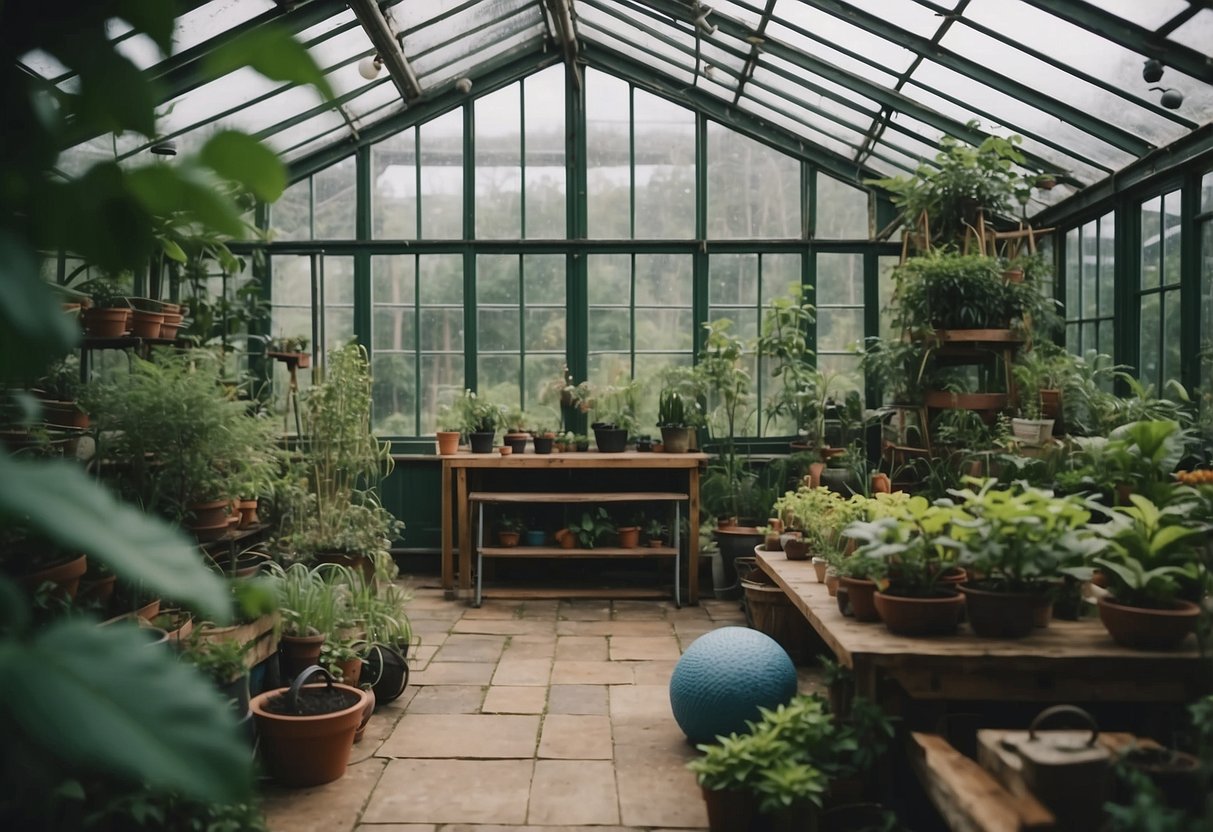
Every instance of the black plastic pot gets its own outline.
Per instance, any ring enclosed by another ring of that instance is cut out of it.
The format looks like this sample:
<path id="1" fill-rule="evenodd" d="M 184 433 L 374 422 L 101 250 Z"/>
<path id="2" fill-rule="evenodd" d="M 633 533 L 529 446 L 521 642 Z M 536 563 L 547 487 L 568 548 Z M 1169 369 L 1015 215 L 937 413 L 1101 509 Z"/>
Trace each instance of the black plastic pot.
<path id="1" fill-rule="evenodd" d="M 378 704 L 393 701 L 402 695 L 407 686 L 409 678 L 409 669 L 405 655 L 393 648 L 380 644 L 372 644 L 364 660 L 362 682 L 370 684 Z"/>
<path id="2" fill-rule="evenodd" d="M 551 454 L 553 449 L 554 437 L 550 436 L 540 436 L 536 435 L 533 440 L 535 454 Z"/>
<path id="3" fill-rule="evenodd" d="M 469 434 L 469 440 L 470 448 L 472 453 L 488 454 L 493 452 L 494 446 L 495 432 L 491 431 L 473 432 Z"/>
<path id="4" fill-rule="evenodd" d="M 521 454 L 525 453 L 527 443 L 530 438 L 529 434 L 521 433 L 507 433 L 504 438 L 504 444 L 512 449 L 512 453 L 517 454 Z"/>
<path id="5" fill-rule="evenodd" d="M 740 558 L 753 557 L 755 547 L 762 544 L 764 536 L 752 527 L 735 527 L 728 529 L 716 529 L 715 538 L 719 549 L 722 569 L 720 576 L 713 572 L 714 592 L 717 598 L 731 600 L 741 597 L 742 593 L 736 562 Z"/>
<path id="6" fill-rule="evenodd" d="M 620 453 L 625 450 L 628 434 L 626 430 L 608 426 L 594 427 L 595 438 L 598 450 L 605 453 Z"/>
<path id="7" fill-rule="evenodd" d="M 642 436 L 637 438 L 636 443 L 636 450 L 639 452 L 652 452 L 653 443 L 651 437 L 647 436 Z"/>

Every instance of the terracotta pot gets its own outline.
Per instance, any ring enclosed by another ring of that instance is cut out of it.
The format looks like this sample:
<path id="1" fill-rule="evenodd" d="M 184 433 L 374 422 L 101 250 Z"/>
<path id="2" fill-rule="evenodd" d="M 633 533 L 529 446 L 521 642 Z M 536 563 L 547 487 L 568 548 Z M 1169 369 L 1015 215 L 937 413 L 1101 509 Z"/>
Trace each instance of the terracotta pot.
<path id="1" fill-rule="evenodd" d="M 555 532 L 554 537 L 562 549 L 574 549 L 576 542 L 575 535 L 569 529 L 565 528 Z"/>
<path id="2" fill-rule="evenodd" d="M 156 618 L 162 620 L 156 625 L 167 633 L 167 640 L 176 645 L 188 639 L 194 630 L 194 621 L 192 615 L 180 609 L 165 609 L 159 611 Z"/>
<path id="3" fill-rule="evenodd" d="M 153 620 L 159 613 L 161 605 L 161 599 L 154 599 L 145 603 L 140 607 L 133 610 L 135 616 L 149 622 Z"/>
<path id="4" fill-rule="evenodd" d="M 840 580 L 839 576 L 831 569 L 827 567 L 825 578 L 825 583 L 829 596 L 836 597 Z"/>
<path id="5" fill-rule="evenodd" d="M 78 590 L 77 603 L 95 605 L 102 610 L 107 610 L 115 588 L 116 576 L 111 574 L 95 580 L 81 580 Z"/>
<path id="6" fill-rule="evenodd" d="M 1002 275 L 1007 282 L 1016 284 L 1024 282 L 1024 270 L 1021 268 L 1003 270 Z"/>
<path id="7" fill-rule="evenodd" d="M 629 549 L 639 547 L 640 529 L 638 526 L 625 526 L 617 529 L 619 547 Z"/>
<path id="8" fill-rule="evenodd" d="M 788 537 L 783 542 L 783 550 L 787 560 L 800 561 L 808 559 L 808 547 L 806 542 L 802 538 L 796 537 Z"/>
<path id="9" fill-rule="evenodd" d="M 520 533 L 516 531 L 506 531 L 502 530 L 497 532 L 499 545 L 504 548 L 512 548 L 518 545 L 520 538 Z"/>
<path id="10" fill-rule="evenodd" d="M 377 703 L 373 688 L 363 689 L 366 696 L 365 704 L 362 713 L 360 722 L 355 732 L 354 739 L 355 744 L 361 742 L 366 727 L 375 709 Z"/>
<path id="11" fill-rule="evenodd" d="M 817 557 L 812 557 L 812 563 L 817 579 L 817 583 L 825 583 L 828 566 L 827 560 Z"/>
<path id="12" fill-rule="evenodd" d="M 840 577 L 840 586 L 846 587 L 849 597 L 850 607 L 857 621 L 866 622 L 873 622 L 881 620 L 875 602 L 875 597 L 877 586 L 875 582 L 870 580 Z"/>
<path id="13" fill-rule="evenodd" d="M 83 430 L 88 428 L 90 423 L 88 414 L 83 411 L 75 401 L 60 401 L 43 399 L 41 403 L 43 420 L 46 424 L 61 427 Z"/>
<path id="14" fill-rule="evenodd" d="M 81 578 L 87 570 L 87 557 L 80 555 L 30 573 L 17 577 L 17 582 L 30 593 L 36 592 L 39 586 L 46 582 L 54 583 L 56 587 L 53 594 L 57 597 L 74 600 L 77 595 Z"/>
<path id="15" fill-rule="evenodd" d="M 508 456 L 513 454 L 513 448 L 507 445 L 503 445 L 496 448 L 499 455 L 503 457 Z"/>
<path id="16" fill-rule="evenodd" d="M 711 790 L 701 787 L 701 791 L 707 811 L 710 832 L 742 832 L 751 828 L 757 813 L 756 800 L 747 790 Z"/>
<path id="17" fill-rule="evenodd" d="M 1062 416 L 1062 392 L 1058 389 L 1041 389 L 1039 393 L 1041 404 L 1042 417 L 1046 419 L 1052 419 L 1055 423 L 1061 420 Z"/>
<path id="18" fill-rule="evenodd" d="M 660 538 L 656 538 L 648 540 L 648 547 L 653 549 L 662 548 L 664 540 Z"/>
<path id="19" fill-rule="evenodd" d="M 361 675 L 363 662 L 361 658 L 355 658 L 347 661 L 337 663 L 337 667 L 341 669 L 342 675 L 341 683 L 353 687 L 358 687 Z"/>
<path id="20" fill-rule="evenodd" d="M 228 533 L 230 526 L 225 518 L 224 522 L 214 526 L 201 527 L 195 526 L 190 526 L 189 530 L 199 542 L 209 542 L 221 539 Z"/>
<path id="21" fill-rule="evenodd" d="M 917 636 L 950 634 L 956 631 L 965 604 L 964 597 L 957 592 L 937 597 L 913 597 L 877 592 L 874 597 L 875 607 L 889 631 L 898 635 Z"/>
<path id="22" fill-rule="evenodd" d="M 457 431 L 439 431 L 436 433 L 437 445 L 437 452 L 441 455 L 453 455 L 457 453 L 461 434 Z"/>
<path id="23" fill-rule="evenodd" d="M 285 635 L 281 636 L 279 647 L 279 663 L 282 679 L 293 679 L 309 667 L 317 663 L 322 646 L 327 636 L 323 634 L 304 636 Z"/>
<path id="24" fill-rule="evenodd" d="M 506 446 L 510 447 L 513 453 L 520 454 L 525 453 L 527 443 L 530 439 L 530 434 L 519 432 L 517 433 L 507 433 L 504 437 L 504 442 Z"/>
<path id="25" fill-rule="evenodd" d="M 1029 635 L 1035 625 L 1040 607 L 1052 604 L 1047 593 L 1016 593 L 994 592 L 963 585 L 958 588 L 964 594 L 966 615 L 975 633 L 981 637 L 1004 638 L 1020 638 Z"/>
<path id="26" fill-rule="evenodd" d="M 132 316 L 131 327 L 132 335 L 142 338 L 159 338 L 164 319 L 163 313 L 147 311 L 140 309 L 135 309 Z"/>
<path id="27" fill-rule="evenodd" d="M 258 499 L 254 498 L 253 499 L 239 500 L 237 504 L 240 514 L 239 528 L 246 529 L 259 523 L 259 518 L 257 514 L 258 503 Z"/>
<path id="28" fill-rule="evenodd" d="M 314 786 L 334 781 L 342 777 L 346 771 L 356 729 L 363 718 L 368 695 L 359 689 L 343 684 L 330 684 L 333 689 L 348 693 L 352 703 L 339 711 L 311 716 L 295 716 L 269 713 L 264 707 L 270 698 L 289 692 L 285 687 L 265 692 L 251 699 L 250 709 L 254 715 L 260 739 L 261 758 L 271 776 L 288 786 Z M 324 684 L 302 686 L 302 691 L 323 689 Z"/>
<path id="29" fill-rule="evenodd" d="M 109 307 L 107 308 L 90 308 L 83 311 L 81 318 L 85 335 L 94 338 L 115 338 L 124 336 L 127 332 L 131 310 L 126 307 Z"/>
<path id="30" fill-rule="evenodd" d="M 1196 604 L 1185 601 L 1175 601 L 1173 609 L 1152 609 L 1128 606 L 1102 596 L 1098 602 L 1100 619 L 1108 632 L 1117 643 L 1130 648 L 1148 650 L 1164 650 L 1176 647 L 1194 630 L 1200 614 L 1200 609 Z"/>
<path id="31" fill-rule="evenodd" d="M 175 339 L 183 321 L 183 315 L 178 312 L 170 312 L 166 311 L 164 314 L 164 320 L 160 327 L 159 338 L 167 340 L 171 340 Z"/>
<path id="32" fill-rule="evenodd" d="M 230 500 L 220 499 L 191 504 L 187 508 L 187 514 L 188 526 L 192 529 L 209 529 L 226 525 Z"/>
<path id="33" fill-rule="evenodd" d="M 687 453 L 690 443 L 690 428 L 681 427 L 662 427 L 661 429 L 663 452 L 670 453 Z"/>
<path id="34" fill-rule="evenodd" d="M 889 475 L 882 472 L 876 472 L 871 475 L 871 489 L 873 494 L 878 493 L 891 493 L 892 489 L 892 484 Z"/>
<path id="35" fill-rule="evenodd" d="M 316 564 L 338 564 L 356 572 L 360 572 L 365 581 L 369 583 L 374 579 L 375 567 L 373 559 L 366 554 L 343 552 L 320 552 L 315 555 Z"/>

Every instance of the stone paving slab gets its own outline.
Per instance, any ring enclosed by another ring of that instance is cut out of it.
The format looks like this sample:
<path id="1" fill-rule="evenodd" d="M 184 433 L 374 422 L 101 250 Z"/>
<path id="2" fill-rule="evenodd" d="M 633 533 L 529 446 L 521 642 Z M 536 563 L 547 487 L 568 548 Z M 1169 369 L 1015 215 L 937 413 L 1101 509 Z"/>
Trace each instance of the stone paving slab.
<path id="1" fill-rule="evenodd" d="M 644 661 L 631 663 L 634 671 L 634 682 L 638 685 L 662 685 L 668 687 L 673 671 L 677 665 L 677 661 Z"/>
<path id="2" fill-rule="evenodd" d="M 632 621 L 643 620 L 664 620 L 668 608 L 673 606 L 659 602 L 628 600 L 617 600 L 612 603 L 613 614 L 615 619 Z"/>
<path id="3" fill-rule="evenodd" d="M 506 636 L 452 634 L 446 640 L 433 658 L 434 662 L 495 662 L 500 658 L 506 643 Z"/>
<path id="4" fill-rule="evenodd" d="M 483 713 L 526 714 L 543 714 L 547 702 L 548 692 L 547 687 L 527 686 L 509 686 L 493 685 L 488 690 L 481 709 Z"/>
<path id="5" fill-rule="evenodd" d="M 613 756 L 613 744 L 610 718 L 604 715 L 576 715 L 548 714 L 544 719 L 538 754 L 539 758 L 590 760 L 611 760 Z"/>
<path id="6" fill-rule="evenodd" d="M 555 635 L 516 635 L 509 638 L 503 657 L 507 659 L 537 658 L 551 659 L 556 654 L 557 642 Z"/>
<path id="7" fill-rule="evenodd" d="M 378 756 L 405 758 L 466 758 L 471 759 L 532 758 L 535 753 L 540 721 L 539 716 L 527 715 L 446 714 L 405 714 L 390 737 L 377 752 Z"/>
<path id="8" fill-rule="evenodd" d="M 548 714 L 601 715 L 608 714 L 608 685 L 562 684 L 554 684 L 549 688 L 548 703 Z"/>
<path id="9" fill-rule="evenodd" d="M 620 806 L 615 784 L 614 767 L 610 761 L 573 761 L 539 760 L 535 762 L 527 821 L 533 824 L 569 823 L 586 825 L 595 824 L 618 824 L 620 820 Z"/>
<path id="10" fill-rule="evenodd" d="M 537 659 L 517 659 L 507 656 L 498 663 L 492 681 L 496 685 L 525 686 L 533 686 L 548 687 L 551 675 L 553 661 L 547 658 Z"/>
<path id="11" fill-rule="evenodd" d="M 473 633 L 499 635 L 533 635 L 552 634 L 552 622 L 544 620 L 523 619 L 481 620 L 473 620 L 462 618 L 454 624 L 453 633 Z"/>
<path id="12" fill-rule="evenodd" d="M 262 806 L 271 832 L 296 832 L 307 829 L 347 832 L 353 828 L 359 812 L 378 784 L 385 769 L 386 761 L 379 759 L 371 759 L 349 766 L 344 776 L 338 780 L 321 786 L 306 788 L 289 788 L 269 784 L 262 791 Z"/>
<path id="13" fill-rule="evenodd" d="M 587 661 L 606 661 L 609 657 L 609 644 L 606 636 L 560 636 L 557 641 L 555 651 L 555 658 L 564 660 Z"/>
<path id="14" fill-rule="evenodd" d="M 388 765 L 362 817 L 363 823 L 397 823 L 402 822 L 523 824 L 526 819 L 534 760 L 392 760 Z"/>
<path id="15" fill-rule="evenodd" d="M 674 722 L 670 703 L 668 686 L 664 685 L 620 685 L 611 687 L 609 695 L 611 721 L 616 724 L 626 721 L 659 722 Z"/>
<path id="16" fill-rule="evenodd" d="M 474 685 L 436 685 L 419 688 L 408 708 L 408 714 L 471 714 L 478 713 L 485 694 L 483 687 Z"/>
<path id="17" fill-rule="evenodd" d="M 609 657 L 613 661 L 630 660 L 677 660 L 681 654 L 678 642 L 673 636 L 649 637 L 623 636 L 611 636 L 610 640 Z"/>
<path id="18" fill-rule="evenodd" d="M 611 605 L 609 601 L 593 600 L 569 600 L 560 602 L 557 617 L 564 620 L 595 621 L 609 620 L 611 616 Z"/>
<path id="19" fill-rule="evenodd" d="M 431 661 L 423 671 L 411 673 L 410 685 L 422 686 L 433 685 L 488 685 L 490 681 L 496 665 L 492 663 L 451 662 L 441 663 Z"/>
<path id="20" fill-rule="evenodd" d="M 612 620 L 608 621 L 558 621 L 556 625 L 557 636 L 666 636 L 672 634 L 672 625 L 665 621 L 659 620 L 643 621 Z M 456 627 L 462 626 L 463 622 L 457 622 Z"/>
<path id="21" fill-rule="evenodd" d="M 633 683 L 634 677 L 631 667 L 625 664 L 607 661 L 566 661 L 557 659 L 552 666 L 551 680 L 552 684 L 590 684 L 627 685 Z"/>
<path id="22" fill-rule="evenodd" d="M 636 765 L 616 761 L 615 768 L 619 797 L 621 823 L 632 826 L 707 827 L 707 817 L 705 805 L 698 784 L 683 765 L 653 765 L 650 761 Z"/>

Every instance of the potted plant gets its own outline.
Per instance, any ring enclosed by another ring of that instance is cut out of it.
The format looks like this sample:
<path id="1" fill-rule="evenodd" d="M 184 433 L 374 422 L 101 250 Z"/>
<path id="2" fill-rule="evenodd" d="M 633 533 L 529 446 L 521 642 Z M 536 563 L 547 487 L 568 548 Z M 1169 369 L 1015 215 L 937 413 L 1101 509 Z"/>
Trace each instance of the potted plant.
<path id="1" fill-rule="evenodd" d="M 594 417 L 593 427 L 597 446 L 600 452 L 611 453 L 623 452 L 626 448 L 628 436 L 636 429 L 637 423 L 635 415 L 639 390 L 637 382 L 632 379 L 594 389 L 590 407 Z"/>
<path id="2" fill-rule="evenodd" d="M 330 673 L 335 680 L 352 687 L 358 687 L 363 665 L 362 650 L 366 643 L 361 638 L 345 638 L 327 639 L 321 648 L 319 659 L 320 666 Z"/>
<path id="3" fill-rule="evenodd" d="M 1053 434 L 1056 421 L 1062 414 L 1062 391 L 1069 385 L 1074 362 L 1072 356 L 1062 348 L 1045 339 L 1034 344 L 1032 349 L 1021 351 L 1017 356 L 1013 371 L 1016 380 L 1021 417 L 1012 421 L 1016 438 L 1030 445 L 1038 445 L 1047 442 Z"/>
<path id="4" fill-rule="evenodd" d="M 181 657 L 209 679 L 226 699 L 234 703 L 234 709 L 242 716 L 247 713 L 250 696 L 249 691 L 249 676 L 245 658 L 249 646 L 232 639 L 220 639 L 208 640 L 200 638 L 201 629 L 195 629 L 189 638 L 182 643 Z"/>
<path id="5" fill-rule="evenodd" d="M 52 596 L 68 600 L 76 599 L 81 580 L 88 568 L 87 557 L 77 552 L 66 551 L 48 541 L 34 537 L 24 525 L 14 523 L 0 530 L 0 573 L 9 576 L 28 594 L 33 595 L 43 588 L 48 589 Z"/>
<path id="6" fill-rule="evenodd" d="M 552 422 L 547 421 L 542 415 L 536 415 L 533 421 L 532 432 L 534 439 L 535 454 L 552 454 L 556 437 L 556 433 Z"/>
<path id="7" fill-rule="evenodd" d="M 847 535 L 862 542 L 851 559 L 870 559 L 882 562 L 881 574 L 876 576 L 877 590 L 873 598 L 875 610 L 890 632 L 901 635 L 941 635 L 955 632 L 964 609 L 964 597 L 956 590 L 956 583 L 946 579 L 951 563 L 945 559 L 949 552 L 934 539 L 953 521 L 955 515 L 952 507 L 931 505 L 920 497 L 912 503 L 908 518 L 885 517 L 879 520 L 855 523 L 847 528 Z"/>
<path id="8" fill-rule="evenodd" d="M 970 580 L 959 588 L 966 598 L 966 610 L 969 622 L 978 636 L 1014 638 L 1027 636 L 1035 626 L 1047 626 L 1053 601 L 1051 596 L 1074 552 L 1093 551 L 1098 546 L 1086 528 L 1094 507 L 1088 500 L 1077 496 L 1055 496 L 1052 492 L 1018 484 L 1008 488 L 995 488 L 997 481 L 989 478 L 975 490 L 970 487 L 953 492 L 957 506 L 967 516 L 954 519 L 947 533 L 957 551 L 957 562 L 970 572 Z"/>
<path id="9" fill-rule="evenodd" d="M 309 349 L 310 340 L 307 336 L 299 335 L 280 336 L 269 341 L 266 350 L 266 355 L 289 365 L 294 364 L 303 370 L 311 366 L 311 353 Z"/>
<path id="10" fill-rule="evenodd" d="M 590 449 L 590 438 L 583 433 L 575 433 L 573 436 L 573 450 L 583 454 Z"/>
<path id="11" fill-rule="evenodd" d="M 655 517 L 650 517 L 645 524 L 645 534 L 650 548 L 661 548 L 664 542 L 665 527 L 661 520 Z"/>
<path id="12" fill-rule="evenodd" d="M 319 660 L 320 652 L 328 633 L 334 630 L 339 611 L 334 602 L 336 592 L 335 585 L 326 582 L 319 569 L 310 569 L 305 564 L 297 562 L 285 568 L 273 563 L 268 567 L 282 617 L 283 631 L 280 642 L 280 665 L 284 677 L 293 678 L 302 671 Z"/>
<path id="13" fill-rule="evenodd" d="M 814 353 L 808 346 L 807 334 L 814 321 L 814 307 L 806 299 L 811 288 L 795 282 L 786 294 L 772 298 L 763 313 L 755 352 L 768 366 L 771 377 L 778 380 L 778 387 L 768 398 L 766 405 L 766 420 L 768 426 L 782 419 L 798 434 L 807 437 L 807 447 L 822 441 L 823 402 L 827 394 L 827 375 L 814 366 Z"/>
<path id="14" fill-rule="evenodd" d="M 1200 599 L 1207 585 L 1199 566 L 1199 548 L 1204 545 L 1207 532 L 1204 527 L 1184 524 L 1190 507 L 1182 503 L 1162 508 L 1141 495 L 1132 494 L 1130 506 L 1116 508 L 1109 523 L 1096 528 L 1096 533 L 1109 542 L 1109 548 L 1104 557 L 1093 559 L 1110 583 L 1110 597 L 1101 597 L 1098 602 L 1101 621 L 1117 643 L 1137 649 L 1167 649 L 1175 646 L 1194 630 L 1201 611 L 1197 604 L 1183 598 Z"/>
<path id="15" fill-rule="evenodd" d="M 616 527 L 604 508 L 599 506 L 595 511 L 583 511 L 580 519 L 571 521 L 568 527 L 568 532 L 581 549 L 593 549 L 601 541 L 616 534 Z M 564 542 L 558 532 L 558 539 L 564 547 Z"/>
<path id="16" fill-rule="evenodd" d="M 506 413 L 504 419 L 505 434 L 502 441 L 510 448 L 512 453 L 524 453 L 532 434 L 525 428 L 529 423 L 529 418 L 519 407 L 511 407 Z"/>
<path id="17" fill-rule="evenodd" d="M 115 338 L 124 336 L 129 332 L 131 311 L 130 304 L 119 288 L 112 281 L 102 278 L 95 278 L 80 285 L 80 289 L 88 295 L 90 302 L 80 315 L 85 336 L 95 338 Z"/>
<path id="18" fill-rule="evenodd" d="M 81 371 L 78 357 L 68 356 L 49 366 L 46 372 L 37 382 L 35 391 L 40 398 L 44 422 L 53 426 L 83 430 L 89 428 L 89 417 L 79 404 L 78 399 L 82 388 Z"/>
<path id="19" fill-rule="evenodd" d="M 262 759 L 270 775 L 283 784 L 298 787 L 319 785 L 337 780 L 345 773 L 357 728 L 364 718 L 369 695 L 356 687 L 335 683 L 331 673 L 313 664 L 294 677 L 290 687 L 266 691 L 253 698 L 250 705 L 257 724 Z M 325 679 L 321 684 L 305 684 L 318 674 Z"/>
<path id="20" fill-rule="evenodd" d="M 684 453 L 689 450 L 692 419 L 690 413 L 698 411 L 698 403 L 685 397 L 676 389 L 666 388 L 660 392 L 658 406 L 658 426 L 661 432 L 664 453 Z"/>
<path id="21" fill-rule="evenodd" d="M 640 536 L 642 519 L 638 517 L 633 517 L 628 520 L 626 525 L 617 525 L 616 532 L 619 547 L 628 549 L 637 548 L 640 542 Z"/>
<path id="22" fill-rule="evenodd" d="M 882 620 L 875 601 L 875 595 L 886 575 L 886 566 L 880 559 L 868 557 L 861 558 L 853 555 L 834 559 L 832 563 L 838 575 L 839 584 L 837 593 L 840 609 L 849 611 L 859 622 L 873 622 Z"/>
<path id="23" fill-rule="evenodd" d="M 457 455 L 465 422 L 463 415 L 455 403 L 450 403 L 440 408 L 437 415 L 438 429 L 435 433 L 437 450 L 438 455 Z"/>
<path id="24" fill-rule="evenodd" d="M 498 519 L 497 524 L 498 530 L 497 534 L 499 545 L 506 548 L 517 547 L 521 534 L 527 529 L 521 516 L 513 513 L 503 513 Z"/>
<path id="25" fill-rule="evenodd" d="M 494 403 L 484 397 L 479 397 L 474 391 L 466 390 L 464 396 L 466 407 L 465 413 L 466 421 L 464 426 L 473 453 L 492 453 L 496 432 L 502 425 L 504 414 L 502 406 Z"/>

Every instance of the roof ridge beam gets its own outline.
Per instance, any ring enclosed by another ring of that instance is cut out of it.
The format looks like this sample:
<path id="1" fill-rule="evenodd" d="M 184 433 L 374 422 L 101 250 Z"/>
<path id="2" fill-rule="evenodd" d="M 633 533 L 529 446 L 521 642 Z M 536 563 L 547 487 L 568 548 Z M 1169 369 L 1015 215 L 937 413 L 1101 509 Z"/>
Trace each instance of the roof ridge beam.
<path id="1" fill-rule="evenodd" d="M 422 97 L 423 91 L 419 82 L 402 49 L 397 33 L 389 23 L 376 0 L 349 0 L 349 5 L 376 49 L 378 55 L 404 100 L 410 104 Z"/>
<path id="2" fill-rule="evenodd" d="M 579 49 L 577 39 L 577 32 L 573 14 L 571 0 L 543 0 L 543 4 L 548 11 L 559 34 L 561 47 L 568 75 L 573 81 L 579 91 L 582 86 L 581 79 L 577 64 L 577 60 Z"/>
<path id="3" fill-rule="evenodd" d="M 1102 139 L 1123 151 L 1139 157 L 1156 147 L 1141 137 L 1118 126 L 1096 118 L 1086 111 L 1058 100 L 938 45 L 928 39 L 881 19 L 842 0 L 803 0 L 814 7 L 834 17 L 920 54 L 929 55 L 933 61 L 1061 119 L 1084 131 Z"/>

